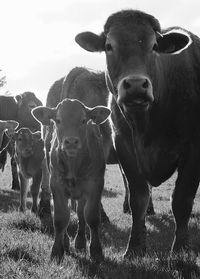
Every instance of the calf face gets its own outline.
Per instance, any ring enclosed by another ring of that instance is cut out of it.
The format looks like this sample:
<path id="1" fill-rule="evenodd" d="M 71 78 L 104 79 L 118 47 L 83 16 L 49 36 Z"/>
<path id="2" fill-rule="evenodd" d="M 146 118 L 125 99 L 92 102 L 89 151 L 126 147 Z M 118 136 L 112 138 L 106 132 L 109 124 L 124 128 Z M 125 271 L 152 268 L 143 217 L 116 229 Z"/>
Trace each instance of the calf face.
<path id="1" fill-rule="evenodd" d="M 40 132 L 37 132 L 33 133 L 27 128 L 22 128 L 18 131 L 16 132 L 14 137 L 15 141 L 15 145 L 16 153 L 22 157 L 25 158 L 29 157 L 34 154 L 33 153 L 34 140 L 34 136 L 38 137 L 39 140 L 41 136 Z"/>
<path id="2" fill-rule="evenodd" d="M 81 150 L 86 139 L 86 127 L 89 120 L 91 120 L 97 124 L 103 123 L 108 117 L 110 113 L 109 109 L 103 106 L 97 106 L 91 109 L 85 106 L 84 104 L 77 100 L 69 99 L 65 99 L 55 108 L 39 107 L 35 108 L 32 112 L 34 117 L 44 125 L 50 125 L 50 121 L 51 119 L 55 122 L 56 132 L 59 148 L 64 152 L 70 157 L 76 156 L 79 150 Z"/>
<path id="3" fill-rule="evenodd" d="M 178 53 L 190 45 L 191 41 L 189 35 L 180 30 L 172 30 L 166 33 L 161 34 L 161 29 L 158 20 L 152 16 L 139 11 L 128 10 L 119 12 L 110 16 L 107 21 L 104 27 L 104 32 L 99 36 L 90 32 L 86 32 L 78 34 L 75 40 L 80 46 L 89 51 L 105 51 L 107 63 L 107 72 L 106 76 L 109 89 L 114 94 L 117 101 L 125 113 L 130 114 L 135 110 L 148 109 L 156 97 L 155 93 L 158 82 L 157 78 L 160 74 L 160 65 L 158 68 L 157 57 L 161 54 L 174 54 Z"/>

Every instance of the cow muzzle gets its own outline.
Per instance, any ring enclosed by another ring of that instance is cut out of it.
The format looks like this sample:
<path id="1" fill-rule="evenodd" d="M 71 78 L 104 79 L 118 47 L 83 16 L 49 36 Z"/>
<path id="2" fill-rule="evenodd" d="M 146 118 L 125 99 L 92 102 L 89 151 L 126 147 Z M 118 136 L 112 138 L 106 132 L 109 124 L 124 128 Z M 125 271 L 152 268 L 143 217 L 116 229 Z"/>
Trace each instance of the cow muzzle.
<path id="1" fill-rule="evenodd" d="M 124 108 L 125 111 L 137 109 L 140 109 L 147 110 L 153 101 L 154 101 L 152 84 L 148 77 L 141 76 L 129 76 L 124 78 L 119 82 L 118 87 L 118 95 L 117 102 L 120 106 Z"/>
<path id="2" fill-rule="evenodd" d="M 65 137 L 64 141 L 63 139 L 62 150 L 66 152 L 66 154 L 70 157 L 74 157 L 76 156 L 78 152 L 81 147 L 81 142 L 79 138 L 78 137 L 74 137 L 70 136 L 72 137 Z"/>

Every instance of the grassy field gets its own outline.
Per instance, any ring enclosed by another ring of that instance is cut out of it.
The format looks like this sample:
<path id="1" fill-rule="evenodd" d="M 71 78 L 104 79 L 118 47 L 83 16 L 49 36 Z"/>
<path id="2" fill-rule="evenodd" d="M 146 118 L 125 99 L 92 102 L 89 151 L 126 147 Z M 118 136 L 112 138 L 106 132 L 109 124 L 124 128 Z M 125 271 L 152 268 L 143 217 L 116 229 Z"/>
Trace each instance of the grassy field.
<path id="1" fill-rule="evenodd" d="M 172 241 L 174 228 L 174 224 L 172 215 L 170 211 L 170 196 L 172 192 L 175 178 L 175 175 L 169 180 L 158 188 L 153 189 L 153 197 L 156 214 L 155 216 L 147 217 L 147 230 L 148 234 L 147 241 L 148 249 L 145 257 L 136 257 L 131 261 L 124 261 L 123 257 L 126 247 L 131 224 L 131 219 L 130 215 L 124 214 L 122 210 L 124 191 L 121 177 L 117 166 L 108 166 L 106 173 L 106 183 L 103 198 L 103 204 L 111 222 L 101 226 L 101 236 L 105 257 L 105 261 L 99 264 L 92 263 L 87 254 L 75 252 L 73 242 L 77 226 L 77 222 L 76 215 L 72 213 L 71 223 L 68 230 L 71 241 L 71 252 L 70 256 L 65 256 L 64 260 L 61 265 L 49 261 L 51 248 L 53 243 L 53 237 L 47 234 L 41 233 L 41 227 L 40 220 L 29 212 L 22 214 L 17 212 L 17 208 L 19 204 L 19 193 L 11 190 L 10 166 L 8 165 L 3 173 L 0 173 L 1 184 L 0 191 L 0 278 L 5 279 L 10 278 L 37 278 L 39 279 L 54 278 L 58 279 L 63 278 L 67 279 L 72 278 L 104 278 L 123 279 L 130 278 L 139 279 L 172 278 L 200 278 L 200 191 L 197 195 L 190 224 L 191 243 L 194 253 L 190 254 L 170 255 L 169 252 Z M 30 207 L 30 197 L 28 201 Z"/>

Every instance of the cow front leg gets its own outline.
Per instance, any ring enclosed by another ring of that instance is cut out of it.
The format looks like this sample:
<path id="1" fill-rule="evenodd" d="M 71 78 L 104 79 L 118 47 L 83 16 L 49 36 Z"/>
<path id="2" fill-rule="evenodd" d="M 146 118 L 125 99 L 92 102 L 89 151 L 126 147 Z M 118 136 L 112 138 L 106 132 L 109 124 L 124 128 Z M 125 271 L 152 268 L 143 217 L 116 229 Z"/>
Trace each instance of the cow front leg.
<path id="1" fill-rule="evenodd" d="M 175 230 L 175 235 L 172 246 L 172 251 L 177 252 L 181 250 L 189 250 L 190 248 L 188 228 L 188 224 L 190 216 L 192 211 L 193 203 L 198 188 L 200 177 L 200 164 L 198 148 L 188 151 L 188 157 L 183 160 L 179 166 L 178 171 L 178 175 L 175 188 L 172 197 L 172 209 L 174 216 L 176 225 Z"/>
<path id="2" fill-rule="evenodd" d="M 33 201 L 31 211 L 36 214 L 37 214 L 38 210 L 38 198 L 39 194 L 40 186 L 42 175 L 42 171 L 41 169 L 36 173 L 37 174 L 33 176 L 33 181 L 31 187 L 31 193 Z"/>
<path id="3" fill-rule="evenodd" d="M 78 201 L 77 213 L 78 217 L 78 230 L 75 239 L 75 248 L 79 250 L 86 249 L 86 244 L 85 227 L 85 220 L 84 213 L 85 199 L 83 198 Z"/>
<path id="4" fill-rule="evenodd" d="M 12 189 L 15 190 L 20 190 L 20 183 L 18 178 L 17 165 L 15 160 L 14 157 L 11 157 L 11 165 L 12 181 Z"/>
<path id="5" fill-rule="evenodd" d="M 52 187 L 51 187 L 53 195 L 54 209 L 54 220 L 55 238 L 54 243 L 52 248 L 51 257 L 52 261 L 54 258 L 59 264 L 62 260 L 65 252 L 69 253 L 69 237 L 66 230 L 69 222 L 70 214 L 67 199 L 66 199 L 63 191 L 62 186 L 54 186 Z"/>
<path id="6" fill-rule="evenodd" d="M 146 235 L 145 218 L 150 196 L 149 188 L 146 182 L 139 172 L 136 157 L 132 140 L 131 133 L 129 138 L 128 136 L 127 140 L 120 136 L 115 136 L 115 144 L 118 157 L 120 163 L 125 175 L 128 182 L 129 192 L 129 200 L 132 216 L 132 226 L 128 244 L 124 257 L 129 258 L 136 254 L 143 254 L 146 250 Z"/>
<path id="7" fill-rule="evenodd" d="M 89 248 L 91 260 L 92 259 L 96 261 L 100 261 L 103 260 L 103 256 L 102 249 L 99 236 L 100 215 L 100 200 L 101 194 L 96 193 L 96 196 L 91 195 L 87 200 L 86 202 L 84 211 L 85 219 L 89 228 L 90 232 L 90 241 Z"/>
<path id="8" fill-rule="evenodd" d="M 25 178 L 24 177 L 21 173 L 19 173 L 20 187 L 20 205 L 19 209 L 21 212 L 25 212 L 26 210 L 26 202 L 27 194 L 28 184 L 29 180 Z"/>

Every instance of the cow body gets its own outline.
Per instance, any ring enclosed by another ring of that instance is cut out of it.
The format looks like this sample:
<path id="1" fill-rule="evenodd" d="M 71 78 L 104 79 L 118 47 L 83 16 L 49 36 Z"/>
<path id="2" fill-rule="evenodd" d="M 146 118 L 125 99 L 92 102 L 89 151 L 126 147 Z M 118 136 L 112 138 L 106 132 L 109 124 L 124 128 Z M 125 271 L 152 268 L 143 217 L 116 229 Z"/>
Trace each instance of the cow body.
<path id="1" fill-rule="evenodd" d="M 42 162 L 44 158 L 44 143 L 41 137 L 41 133 L 39 132 L 32 133 L 28 128 L 22 128 L 17 132 L 15 134 L 15 158 L 17 165 L 20 184 L 20 211 L 25 212 L 26 208 L 26 202 L 27 192 L 30 180 L 32 178 L 31 193 L 33 201 L 32 206 L 32 212 L 37 213 L 38 209 L 37 201 L 39 193 L 40 186 L 42 175 Z"/>
<path id="2" fill-rule="evenodd" d="M 119 132 L 115 134 L 115 142 L 118 156 L 129 182 L 130 192 L 130 201 L 133 223 L 129 242 L 125 256 L 129 257 L 134 252 L 139 253 L 145 251 L 146 247 L 145 238 L 146 233 L 145 224 L 145 214 L 149 198 L 148 183 L 156 187 L 167 179 L 177 170 L 178 174 L 172 198 L 172 210 L 175 218 L 176 226 L 172 250 L 177 251 L 188 248 L 188 223 L 195 195 L 199 184 L 200 176 L 200 128 L 197 124 L 200 117 L 200 39 L 194 35 L 181 29 L 176 30 L 171 28 L 162 32 L 158 20 L 151 16 L 139 11 L 127 10 L 111 15 L 104 26 L 104 32 L 99 36 L 90 32 L 79 34 L 75 40 L 84 48 L 90 51 L 105 51 L 107 60 L 107 84 L 113 95 L 112 104 L 112 117 L 114 129 Z M 131 128 L 129 131 L 127 125 Z"/>
<path id="3" fill-rule="evenodd" d="M 64 248 L 68 253 L 69 249 L 69 239 L 67 233 L 65 236 L 65 231 L 68 225 L 70 212 L 68 206 L 67 200 L 71 198 L 79 201 L 77 211 L 79 222 L 78 232 L 76 236 L 75 245 L 77 249 L 86 249 L 85 226 L 87 222 L 90 230 L 90 257 L 96 260 L 102 258 L 102 250 L 99 238 L 98 230 L 100 219 L 100 208 L 101 196 L 104 186 L 105 158 L 103 150 L 102 137 L 97 125 L 106 120 L 109 115 L 110 111 L 103 106 L 90 109 L 77 100 L 65 99 L 55 108 L 40 107 L 33 110 L 33 114 L 44 126 L 50 124 L 50 118 L 54 121 L 55 125 L 54 130 L 53 142 L 50 154 L 50 185 L 53 196 L 54 204 L 54 215 L 55 241 L 52 250 L 52 258 L 56 258 L 59 262 L 62 258 L 64 253 Z"/>
<path id="4" fill-rule="evenodd" d="M 21 94 L 16 96 L 0 96 L 0 120 L 16 120 L 19 124 L 19 128 L 24 127 L 29 127 L 32 131 L 36 131 L 40 130 L 40 126 L 36 120 L 33 117 L 31 113 L 31 109 L 37 106 L 42 105 L 41 101 L 36 97 L 34 93 L 30 92 L 25 92 Z M 7 152 L 10 154 L 11 158 L 12 184 L 12 189 L 19 190 L 19 184 L 18 179 L 17 168 L 16 163 L 14 159 L 14 142 L 11 141 L 7 148 L 0 154 L 0 160 L 1 168 L 3 171 L 7 158 Z M 3 149 L 7 145 L 9 140 L 7 136 L 4 134 L 3 140 L 1 148 Z"/>

